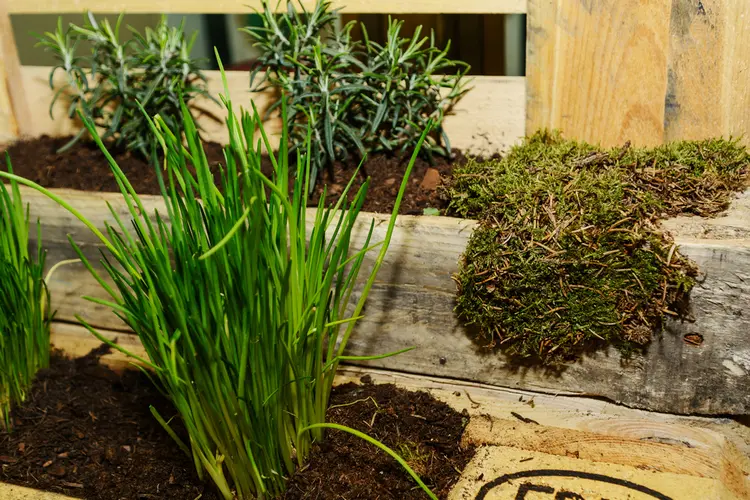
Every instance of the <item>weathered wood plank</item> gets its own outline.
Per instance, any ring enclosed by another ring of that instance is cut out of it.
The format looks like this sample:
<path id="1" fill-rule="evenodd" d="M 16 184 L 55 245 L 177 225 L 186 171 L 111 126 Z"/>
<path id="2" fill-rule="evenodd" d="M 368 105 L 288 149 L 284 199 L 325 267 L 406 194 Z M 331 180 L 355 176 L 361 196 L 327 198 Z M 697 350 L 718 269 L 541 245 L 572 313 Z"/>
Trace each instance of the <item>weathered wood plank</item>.
<path id="1" fill-rule="evenodd" d="M 212 2 L 197 0 L 121 0 L 117 1 L 95 0 L 50 0 L 42 2 L 26 2 L 22 0 L 8 0 L 11 14 L 64 13 L 71 12 L 78 13 L 87 9 L 99 13 L 165 13 L 186 14 L 190 13 L 207 14 L 213 13 L 226 14 L 240 14 L 251 13 L 253 8 L 260 8 L 261 4 L 260 0 L 220 0 Z M 394 0 L 375 2 L 364 0 L 338 0 L 334 2 L 334 8 L 342 8 L 345 13 L 383 13 L 387 14 L 430 13 L 474 13 L 483 14 L 526 13 L 526 0 L 494 0 L 490 1 L 472 0 L 457 2 L 450 0 L 413 0 L 409 2 Z M 303 0 L 303 5 L 308 9 L 314 8 L 315 0 Z M 285 9 L 285 3 L 281 3 L 279 9 Z M 268 2 L 274 7 L 277 2 Z"/>
<path id="2" fill-rule="evenodd" d="M 462 99 L 445 122 L 446 132 L 450 138 L 452 146 L 475 154 L 490 153 L 507 150 L 510 146 L 517 144 L 524 135 L 525 111 L 525 83 L 522 77 L 477 76 L 473 79 L 470 92 Z M 37 136 L 45 134 L 53 136 L 70 135 L 78 129 L 78 124 L 67 119 L 64 98 L 59 101 L 53 111 L 54 119 L 49 114 L 49 107 L 53 94 L 48 85 L 49 67 L 23 66 L 21 70 L 24 88 L 29 96 L 35 97 L 27 103 L 34 118 L 33 135 Z M 198 116 L 198 122 L 201 126 L 206 140 L 228 144 L 228 135 L 223 121 L 226 114 L 223 108 L 207 99 L 196 100 L 196 106 L 207 111 L 220 120 L 210 118 L 209 114 Z M 270 104 L 268 94 L 252 94 L 249 90 L 249 72 L 229 71 L 227 75 L 230 93 L 234 103 L 249 110 L 251 97 L 261 111 Z M 212 95 L 217 96 L 224 93 L 219 71 L 207 71 L 208 88 Z M 267 131 L 276 145 L 280 129 L 280 120 L 271 120 L 267 125 Z"/>
<path id="3" fill-rule="evenodd" d="M 664 334 L 653 343 L 647 354 L 624 364 L 616 352 L 599 352 L 569 366 L 561 373 L 552 375 L 539 368 L 512 366 L 507 360 L 478 346 L 454 315 L 455 288 L 452 277 L 475 222 L 441 217 L 400 217 L 388 254 L 355 335 L 350 340 L 349 353 L 362 355 L 384 353 L 411 346 L 418 348 L 395 358 L 369 362 L 365 365 L 531 390 L 602 396 L 635 407 L 667 412 L 711 414 L 750 414 L 750 393 L 743 388 L 750 386 L 750 316 L 746 311 L 750 298 L 750 274 L 743 268 L 750 259 L 750 239 L 704 240 L 676 235 L 682 251 L 700 265 L 704 279 L 692 294 L 695 323 L 670 322 Z M 58 311 L 58 318 L 71 321 L 77 312 L 96 326 L 108 329 L 124 328 L 117 318 L 106 310 L 81 300 L 80 295 L 104 296 L 101 290 L 78 264 L 60 270 L 51 280 L 52 304 Z M 25 200 L 31 203 L 33 217 L 42 217 L 46 247 L 50 249 L 48 264 L 73 256 L 64 237 L 70 231 L 76 240 L 87 245 L 86 252 L 95 257 L 98 248 L 88 233 L 68 214 L 40 195 L 24 190 Z M 118 211 L 124 210 L 113 195 L 69 192 L 62 195 L 100 227 L 106 218 L 103 200 L 111 200 Z M 374 242 L 383 237 L 386 217 L 364 213 L 353 247 L 359 247 L 372 217 L 377 221 Z M 683 335 L 700 334 L 705 341 L 698 346 L 684 342 Z M 144 197 L 150 210 L 162 203 L 155 197 Z"/>
<path id="4" fill-rule="evenodd" d="M 703 139 L 716 136 L 742 135 L 750 125 L 750 79 L 747 74 L 750 69 L 750 31 L 745 18 L 750 12 L 745 2 L 726 2 L 718 0 L 708 0 L 697 3 L 689 0 L 673 0 L 671 10 L 670 49 L 668 65 L 668 85 L 666 98 L 665 139 Z"/>
<path id="5" fill-rule="evenodd" d="M 72 500 L 72 497 L 55 493 L 27 488 L 5 483 L 0 483 L 0 497 L 6 500 Z"/>
<path id="6" fill-rule="evenodd" d="M 629 140 L 638 145 L 660 145 L 664 136 L 664 98 L 666 89 L 670 2 L 666 0 L 643 2 L 639 0 L 589 0 L 577 2 L 562 2 L 554 0 L 529 0 L 527 31 L 527 96 L 527 134 L 544 127 L 561 129 L 569 137 L 609 146 L 620 145 Z"/>
<path id="7" fill-rule="evenodd" d="M 645 146 L 681 139 L 701 139 L 720 136 L 746 137 L 750 127 L 750 29 L 746 21 L 750 8 L 747 2 L 712 0 L 662 0 L 653 2 L 597 0 L 562 2 L 554 0 L 530 0 L 528 18 L 527 77 L 527 134 L 543 127 L 560 129 L 569 137 L 610 146 L 621 145 L 627 140 Z"/>

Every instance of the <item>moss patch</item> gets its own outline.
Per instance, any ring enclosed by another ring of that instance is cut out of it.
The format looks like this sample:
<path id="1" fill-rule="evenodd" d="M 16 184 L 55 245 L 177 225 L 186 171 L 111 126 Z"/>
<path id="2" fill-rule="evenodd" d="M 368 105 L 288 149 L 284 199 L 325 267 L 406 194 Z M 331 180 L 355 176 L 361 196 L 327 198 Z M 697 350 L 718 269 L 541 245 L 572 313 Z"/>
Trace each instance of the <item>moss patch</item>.
<path id="1" fill-rule="evenodd" d="M 448 190 L 451 213 L 481 221 L 471 238 L 457 274 L 459 316 L 478 328 L 491 346 L 498 346 L 513 357 L 534 358 L 548 364 L 569 360 L 584 352 L 611 343 L 627 355 L 647 344 L 666 315 L 685 315 L 687 299 L 697 273 L 695 265 L 679 253 L 672 238 L 658 229 L 659 219 L 680 214 L 714 215 L 727 208 L 734 192 L 744 189 L 750 156 L 737 142 L 718 140 L 674 143 L 653 149 L 618 148 L 604 151 L 587 144 L 563 139 L 559 134 L 544 131 L 533 135 L 503 158 L 486 162 L 472 161 L 456 170 Z"/>

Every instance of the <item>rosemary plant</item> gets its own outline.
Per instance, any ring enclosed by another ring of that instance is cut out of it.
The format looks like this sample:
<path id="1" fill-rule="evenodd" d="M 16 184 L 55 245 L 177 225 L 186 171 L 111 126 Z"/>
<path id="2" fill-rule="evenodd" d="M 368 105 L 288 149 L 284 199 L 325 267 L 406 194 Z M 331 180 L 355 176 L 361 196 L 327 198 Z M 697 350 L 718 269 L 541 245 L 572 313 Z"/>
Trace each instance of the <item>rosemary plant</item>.
<path id="1" fill-rule="evenodd" d="M 67 112 L 72 119 L 79 112 L 103 130 L 103 139 L 114 138 L 116 144 L 149 156 L 157 145 L 146 118 L 140 110 L 138 103 L 152 116 L 159 114 L 171 127 L 180 127 L 181 114 L 179 94 L 188 103 L 198 96 L 208 96 L 203 75 L 198 69 L 199 61 L 191 58 L 190 54 L 197 32 L 187 41 L 185 37 L 184 22 L 177 27 L 169 27 L 166 16 L 161 18 L 155 29 L 146 28 L 144 35 L 130 27 L 133 37 L 127 42 L 120 42 L 122 14 L 113 27 L 107 19 L 100 23 L 88 12 L 84 26 L 72 24 L 65 30 L 59 17 L 56 32 L 46 32 L 44 36 L 39 36 L 39 45 L 52 52 L 59 62 L 50 72 L 49 83 L 51 88 L 55 88 L 54 78 L 59 69 L 65 73 L 66 83 L 56 91 L 50 105 L 50 116 L 56 103 L 63 94 L 69 101 Z M 80 42 L 88 42 L 92 48 L 90 54 L 83 56 L 76 54 Z M 83 128 L 62 151 L 76 143 L 87 130 Z"/>
<path id="2" fill-rule="evenodd" d="M 49 320 L 45 310 L 48 303 L 48 294 L 43 277 L 45 254 L 40 243 L 35 256 L 29 254 L 29 219 L 28 208 L 24 209 L 17 182 L 11 181 L 9 188 L 0 182 L 0 427 L 9 430 L 11 426 L 10 411 L 11 406 L 23 402 L 37 370 L 49 366 Z M 40 233 L 40 227 L 38 223 L 36 232 Z M 8 160 L 8 170 L 12 171 Z M 41 243 L 40 234 L 37 241 Z"/>
<path id="3" fill-rule="evenodd" d="M 352 39 L 353 20 L 340 30 L 335 30 L 336 10 L 330 10 L 331 1 L 318 0 L 313 10 L 308 13 L 300 2 L 300 12 L 291 0 L 287 0 L 287 12 L 279 15 L 263 0 L 262 26 L 244 28 L 261 54 L 251 77 L 251 90 L 258 92 L 272 89 L 277 91 L 277 100 L 266 110 L 269 114 L 280 107 L 282 102 L 288 102 L 289 110 L 287 117 L 291 152 L 305 146 L 308 127 L 312 129 L 313 139 L 311 143 L 313 183 L 320 168 L 331 167 L 334 161 L 349 159 L 354 153 L 361 158 L 369 153 L 382 151 L 404 153 L 415 148 L 427 123 L 435 125 L 422 148 L 422 153 L 429 158 L 436 154 L 446 156 L 450 151 L 450 142 L 442 126 L 444 116 L 467 91 L 465 75 L 470 67 L 465 63 L 448 59 L 450 44 L 442 50 L 436 46 L 434 34 L 420 38 L 421 26 L 411 38 L 401 36 L 403 21 L 390 20 L 385 44 L 381 45 L 370 39 L 363 24 L 363 42 Z"/>
<path id="4" fill-rule="evenodd" d="M 84 222 L 109 250 L 102 262 L 117 288 L 111 288 L 96 272 L 72 240 L 80 258 L 111 296 L 111 301 L 88 299 L 108 306 L 138 334 L 148 354 L 148 361 L 113 345 L 153 370 L 153 376 L 174 404 L 188 431 L 190 442 L 182 442 L 168 425 L 169 416 L 152 413 L 192 459 L 200 476 L 210 476 L 225 499 L 267 498 L 282 494 L 287 477 L 307 459 L 313 440 L 322 439 L 324 428 L 343 429 L 324 420 L 338 362 L 349 358 L 343 354 L 389 244 L 397 213 L 414 160 L 408 166 L 383 244 L 372 244 L 372 223 L 363 249 L 350 253 L 355 223 L 367 191 L 366 182 L 348 205 L 343 196 L 336 206 L 326 206 L 324 194 L 309 220 L 307 205 L 313 158 L 297 150 L 298 171 L 291 193 L 285 130 L 278 156 L 274 158 L 257 112 L 235 115 L 230 98 L 224 97 L 230 143 L 225 149 L 225 162 L 219 185 L 215 184 L 193 121 L 186 106 L 182 103 L 182 131 L 174 132 L 160 115 L 151 122 L 152 132 L 164 151 L 164 171 L 157 170 L 166 212 L 149 215 L 120 168 L 106 150 L 100 138 L 92 134 L 109 161 L 131 215 L 134 232 L 112 211 L 117 227 L 108 226 L 105 235 L 57 195 L 27 180 L 20 181 L 50 196 Z M 351 299 L 366 253 L 380 245 L 379 253 L 358 301 Z M 261 173 L 262 144 L 273 160 L 274 174 L 270 179 Z M 399 459 L 422 488 L 429 490 L 403 460 Z M 82 324 L 103 342 L 109 342 L 79 318 Z M 396 457 L 395 453 L 365 436 L 369 441 Z M 84 116 L 86 127 L 93 133 L 94 124 Z M 263 139 L 253 143 L 257 131 Z"/>

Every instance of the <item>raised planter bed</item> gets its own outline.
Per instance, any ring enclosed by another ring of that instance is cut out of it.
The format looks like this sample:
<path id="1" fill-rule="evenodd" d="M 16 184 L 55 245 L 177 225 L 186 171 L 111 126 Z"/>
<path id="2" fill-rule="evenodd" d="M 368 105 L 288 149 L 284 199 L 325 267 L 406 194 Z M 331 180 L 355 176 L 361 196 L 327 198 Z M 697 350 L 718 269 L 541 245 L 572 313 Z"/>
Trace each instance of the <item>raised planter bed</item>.
<path id="1" fill-rule="evenodd" d="M 391 382 L 408 389 L 425 390 L 471 417 L 463 442 L 481 446 L 447 499 L 518 498 L 532 491 L 568 498 L 609 497 L 742 499 L 750 497 L 748 429 L 727 419 L 674 417 L 625 408 L 587 396 L 607 399 L 633 407 L 672 413 L 713 415 L 750 414 L 750 344 L 747 339 L 750 274 L 745 270 L 750 254 L 750 194 L 744 193 L 726 215 L 712 220 L 683 218 L 664 223 L 674 233 L 682 253 L 700 265 L 701 282 L 692 293 L 693 323 L 670 322 L 644 355 L 625 363 L 615 351 L 596 353 L 553 373 L 541 368 L 519 366 L 473 342 L 471 333 L 455 318 L 453 272 L 476 223 L 444 217 L 400 216 L 390 249 L 361 321 L 350 343 L 348 354 L 372 355 L 413 346 L 417 349 L 397 357 L 342 367 L 337 382 L 355 382 L 367 374 L 374 382 Z M 541 126 L 561 127 L 571 136 L 612 146 L 631 138 L 635 144 L 652 144 L 675 138 L 700 137 L 742 132 L 745 124 L 735 101 L 747 87 L 736 83 L 748 56 L 734 47 L 742 39 L 708 27 L 731 27 L 733 19 L 742 19 L 743 7 L 724 8 L 704 1 L 696 12 L 690 2 L 644 6 L 630 0 L 611 5 L 599 1 L 570 5 L 540 0 L 503 0 L 489 7 L 478 1 L 469 6 L 442 2 L 419 8 L 437 12 L 527 12 L 529 16 L 529 78 L 481 77 L 446 125 L 454 146 L 473 154 L 495 153 Z M 102 298 L 102 291 L 80 264 L 63 267 L 51 280 L 52 307 L 59 311 L 52 329 L 52 344 L 72 356 L 85 355 L 99 343 L 74 321 L 76 313 L 132 351 L 143 353 L 138 340 L 109 310 L 83 300 L 84 294 Z M 51 95 L 46 80 L 50 68 L 19 67 L 5 57 L 12 46 L 4 36 L 0 66 L 0 143 L 24 135 L 66 135 L 73 130 L 71 122 L 49 120 L 46 108 Z M 94 261 L 101 247 L 75 218 L 38 194 L 24 188 L 24 198 L 32 207 L 32 218 L 41 218 L 49 265 L 74 256 L 66 237 L 71 235 Z M 108 218 L 107 201 L 124 214 L 120 195 L 69 191 L 58 192 L 101 228 Z M 58 1 L 53 10 L 97 7 L 101 10 L 177 10 L 174 2 L 132 5 Z M 30 7 L 18 0 L 0 1 L 0 29 L 9 27 L 9 14 L 54 7 Z M 0 483 L 0 498 L 53 498 L 57 496 Z M 580 43 L 598 32 L 615 33 L 601 43 L 626 39 L 629 55 L 598 44 Z M 375 240 L 382 239 L 385 216 L 364 213 L 354 247 L 361 246 L 365 226 L 376 219 Z M 718 94 L 707 113 L 702 99 L 695 99 L 695 81 Z M 201 119 L 208 140 L 226 142 L 222 125 Z M 234 98 L 247 91 L 247 73 L 229 74 Z M 354 3 L 353 9 L 363 11 L 405 10 L 392 2 L 376 6 Z M 125 369 L 129 362 L 118 354 L 105 357 L 108 364 Z M 206 6 L 190 0 L 182 11 L 206 12 Z M 160 197 L 142 197 L 149 210 L 161 207 Z M 240 10 L 231 2 L 207 8 L 224 12 Z M 714 58 L 694 53 L 696 47 L 712 47 Z M 222 89 L 213 73 L 208 82 L 214 94 Z M 569 74 L 587 84 L 571 84 Z M 712 71 L 722 61 L 722 72 Z M 698 80 L 686 68 L 701 74 Z"/>
<path id="2" fill-rule="evenodd" d="M 624 364 L 616 351 L 601 352 L 569 365 L 559 374 L 540 368 L 514 366 L 500 355 L 478 346 L 454 315 L 455 286 L 452 277 L 475 222 L 443 217 L 400 216 L 392 245 L 368 304 L 366 315 L 350 345 L 350 354 L 372 355 L 413 346 L 418 348 L 397 358 L 374 361 L 369 365 L 524 389 L 605 397 L 630 406 L 659 411 L 690 414 L 750 414 L 750 393 L 741 389 L 750 383 L 750 351 L 745 334 L 749 320 L 746 311 L 750 290 L 744 264 L 750 256 L 750 204 L 746 195 L 738 200 L 727 215 L 713 220 L 689 219 L 666 222 L 666 228 L 673 230 L 683 253 L 699 264 L 704 280 L 691 295 L 695 323 L 669 322 L 665 333 L 650 346 L 648 353 Z M 454 145 L 472 153 L 502 150 L 523 136 L 523 78 L 481 77 L 447 123 Z M 126 328 L 109 310 L 80 299 L 84 295 L 101 296 L 102 292 L 80 264 L 61 269 L 50 284 L 58 321 L 71 322 L 80 313 L 96 328 L 118 332 Z M 36 193 L 25 191 L 25 199 L 32 204 L 32 217 L 42 219 L 44 243 L 50 250 L 48 264 L 75 257 L 66 238 L 68 234 L 85 246 L 89 256 L 97 260 L 99 246 L 76 219 Z M 69 191 L 61 194 L 101 227 L 107 218 L 106 201 L 122 208 L 120 195 Z M 44 110 L 49 99 L 40 97 L 35 104 L 35 133 L 56 136 L 71 133 L 73 124 L 63 120 L 52 121 Z M 46 67 L 22 67 L 25 90 L 36 96 L 49 96 Z M 201 120 L 207 140 L 226 142 L 224 128 L 212 120 Z M 234 72 L 229 73 L 230 91 L 234 97 L 246 93 L 246 73 Z M 376 214 L 362 214 L 362 229 L 374 218 L 381 223 L 374 237 L 382 235 L 384 217 Z M 209 86 L 214 93 L 222 91 L 217 73 L 209 73 Z M 160 207 L 160 196 L 143 197 L 150 208 Z M 492 119 L 500 113 L 511 118 L 505 121 Z M 479 115 L 469 113 L 481 108 Z"/>

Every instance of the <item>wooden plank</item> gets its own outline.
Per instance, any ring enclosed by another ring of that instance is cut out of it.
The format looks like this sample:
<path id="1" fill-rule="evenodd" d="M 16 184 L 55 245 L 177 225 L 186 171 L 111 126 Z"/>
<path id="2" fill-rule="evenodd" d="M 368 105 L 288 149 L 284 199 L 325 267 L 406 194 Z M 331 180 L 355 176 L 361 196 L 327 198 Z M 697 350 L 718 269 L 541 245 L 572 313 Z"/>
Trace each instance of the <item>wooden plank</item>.
<path id="1" fill-rule="evenodd" d="M 13 138 L 31 133 L 31 121 L 23 86 L 19 60 L 8 9 L 7 0 L 0 0 L 0 33 L 4 33 L 0 38 L 0 143 L 5 142 Z"/>
<path id="2" fill-rule="evenodd" d="M 677 239 L 682 251 L 697 262 L 705 274 L 705 282 L 694 290 L 692 300 L 696 323 L 669 322 L 665 333 L 653 343 L 647 354 L 625 363 L 615 350 L 600 352 L 567 366 L 560 374 L 547 373 L 541 367 L 520 367 L 472 342 L 472 336 L 453 315 L 454 292 L 394 284 L 373 290 L 370 296 L 370 309 L 358 326 L 358 335 L 350 340 L 349 351 L 353 354 L 385 352 L 411 346 L 418 347 L 395 360 L 372 361 L 370 365 L 470 380 L 524 389 L 603 396 L 630 406 L 677 413 L 746 413 L 750 407 L 750 395 L 740 387 L 750 382 L 750 353 L 746 337 L 750 322 L 743 313 L 750 300 L 750 276 L 743 268 L 750 257 L 750 241 L 730 242 L 688 242 Z M 682 339 L 687 333 L 697 333 L 705 339 L 700 346 L 692 346 Z"/>
<path id="3" fill-rule="evenodd" d="M 505 150 L 520 141 L 524 134 L 525 98 L 525 86 L 523 77 L 474 77 L 471 90 L 457 106 L 453 113 L 446 118 L 445 127 L 452 146 L 476 154 L 489 154 Z M 68 135 L 78 129 L 73 121 L 66 119 L 64 100 L 61 99 L 53 112 L 56 119 L 50 117 L 48 109 L 53 93 L 48 84 L 49 67 L 22 66 L 23 85 L 29 95 L 35 98 L 29 102 L 34 119 L 33 130 L 35 137 L 44 134 L 55 136 Z M 250 94 L 249 89 L 249 72 L 231 71 L 227 74 L 231 96 L 236 104 L 249 108 L 252 98 L 260 110 L 269 105 L 268 94 Z M 225 113 L 218 105 L 206 99 L 195 102 L 197 106 L 220 118 L 220 122 L 210 118 L 208 114 L 197 117 L 199 124 L 203 127 L 205 140 L 216 141 L 226 145 L 228 138 L 223 121 Z M 209 90 L 215 97 L 224 92 L 219 73 L 215 71 L 206 71 Z M 267 125 L 267 131 L 276 141 L 280 124 L 277 119 Z"/>
<path id="4" fill-rule="evenodd" d="M 7 79 L 7 72 L 2 58 L 0 58 L 0 145 L 4 143 L 10 142 L 18 137 L 18 129 L 11 105 Z"/>
<path id="5" fill-rule="evenodd" d="M 540 367 L 518 367 L 500 355 L 485 351 L 455 316 L 455 287 L 452 277 L 475 223 L 460 218 L 401 216 L 388 253 L 361 320 L 347 350 L 353 355 L 373 355 L 414 346 L 418 348 L 395 358 L 372 361 L 363 365 L 547 392 L 602 396 L 631 406 L 675 413 L 742 414 L 750 413 L 750 394 L 742 388 L 750 385 L 750 347 L 745 334 L 750 328 L 750 315 L 742 314 L 750 300 L 750 274 L 743 268 L 750 257 L 750 239 L 709 240 L 675 234 L 682 252 L 697 262 L 703 274 L 702 283 L 695 288 L 691 297 L 695 323 L 668 322 L 665 334 L 655 340 L 647 354 L 625 363 L 614 350 L 596 353 L 553 375 Z M 76 312 L 96 326 L 109 329 L 125 328 L 110 312 L 79 299 L 83 295 L 103 297 L 103 292 L 79 264 L 60 269 L 51 281 L 52 303 L 60 319 L 73 321 Z M 49 250 L 48 265 L 73 256 L 64 233 L 86 245 L 85 252 L 95 258 L 99 246 L 74 218 L 40 195 L 24 190 L 25 200 L 32 205 L 32 218 L 42 218 L 45 245 Z M 126 213 L 116 195 L 68 192 L 61 195 L 100 227 L 109 218 L 103 209 L 106 199 L 121 213 Z M 386 216 L 363 213 L 352 247 L 359 248 L 370 218 L 376 218 L 375 242 L 383 238 Z M 685 334 L 700 334 L 704 342 L 697 347 L 682 340 Z M 149 211 L 162 202 L 155 197 L 143 197 Z"/>
<path id="6" fill-rule="evenodd" d="M 669 46 L 669 30 L 670 0 L 643 2 L 639 0 L 589 0 L 578 2 L 568 2 L 553 0 L 530 0 L 528 9 L 527 108 L 527 134 L 543 127 L 561 129 L 567 136 L 607 146 L 620 145 L 629 139 L 636 145 L 654 145 L 664 140 L 664 115 L 667 80 L 667 57 Z"/>
<path id="7" fill-rule="evenodd" d="M 63 351 L 68 357 L 82 357 L 101 345 L 101 342 L 80 325 L 60 322 L 53 322 L 51 329 L 51 344 L 53 348 Z M 103 336 L 115 342 L 131 353 L 148 360 L 146 352 L 137 336 L 121 332 L 97 329 Z M 109 354 L 102 356 L 100 361 L 116 371 L 133 368 L 133 360 L 118 350 L 114 350 Z"/>
<path id="8" fill-rule="evenodd" d="M 43 2 L 30 2 L 22 0 L 8 0 L 10 14 L 60 13 L 77 12 L 88 10 L 98 13 L 177 13 L 181 14 L 200 13 L 242 14 L 252 12 L 252 8 L 260 8 L 261 4 L 260 0 L 220 0 L 212 2 L 206 2 L 198 0 L 157 0 L 153 1 L 143 0 L 122 0 L 116 1 L 94 0 L 51 0 Z M 467 0 L 459 3 L 449 0 L 416 0 L 408 2 L 393 0 L 374 2 L 363 0 L 335 0 L 334 7 L 343 7 L 343 12 L 354 13 L 384 13 L 388 14 L 415 13 L 526 13 L 526 0 Z M 303 0 L 303 4 L 308 10 L 314 6 L 316 0 Z M 282 3 L 280 8 L 284 9 L 286 4 Z"/>
<path id="9" fill-rule="evenodd" d="M 692 216 L 682 216 L 664 221 L 662 225 L 673 234 L 678 234 L 685 239 L 702 240 L 750 240 L 750 189 L 736 196 L 728 210 L 710 219 Z"/>
<path id="10" fill-rule="evenodd" d="M 666 99 L 665 138 L 669 140 L 682 139 L 702 139 L 717 136 L 739 136 L 750 129 L 750 79 L 747 74 L 750 70 L 750 30 L 747 26 L 746 16 L 750 14 L 750 8 L 746 2 L 727 2 L 716 0 L 706 0 L 699 3 L 688 0 L 673 0 L 671 10 L 670 47 L 668 71 L 668 85 Z"/>
<path id="11" fill-rule="evenodd" d="M 582 499 L 591 498 L 644 499 L 671 499 L 740 500 L 748 497 L 734 493 L 730 488 L 739 489 L 735 483 L 725 483 L 721 477 L 703 477 L 665 472 L 660 468 L 663 463 L 678 462 L 682 451 L 676 446 L 668 447 L 655 463 L 647 469 L 613 464 L 608 459 L 608 455 L 621 453 L 638 456 L 641 448 L 624 446 L 615 441 L 610 443 L 609 452 L 598 460 L 585 460 L 572 455 L 564 455 L 537 452 L 502 446 L 489 446 L 480 448 L 465 470 L 459 482 L 448 495 L 449 500 L 473 498 L 485 500 L 490 499 L 530 498 L 529 493 L 536 498 L 563 498 Z"/>

